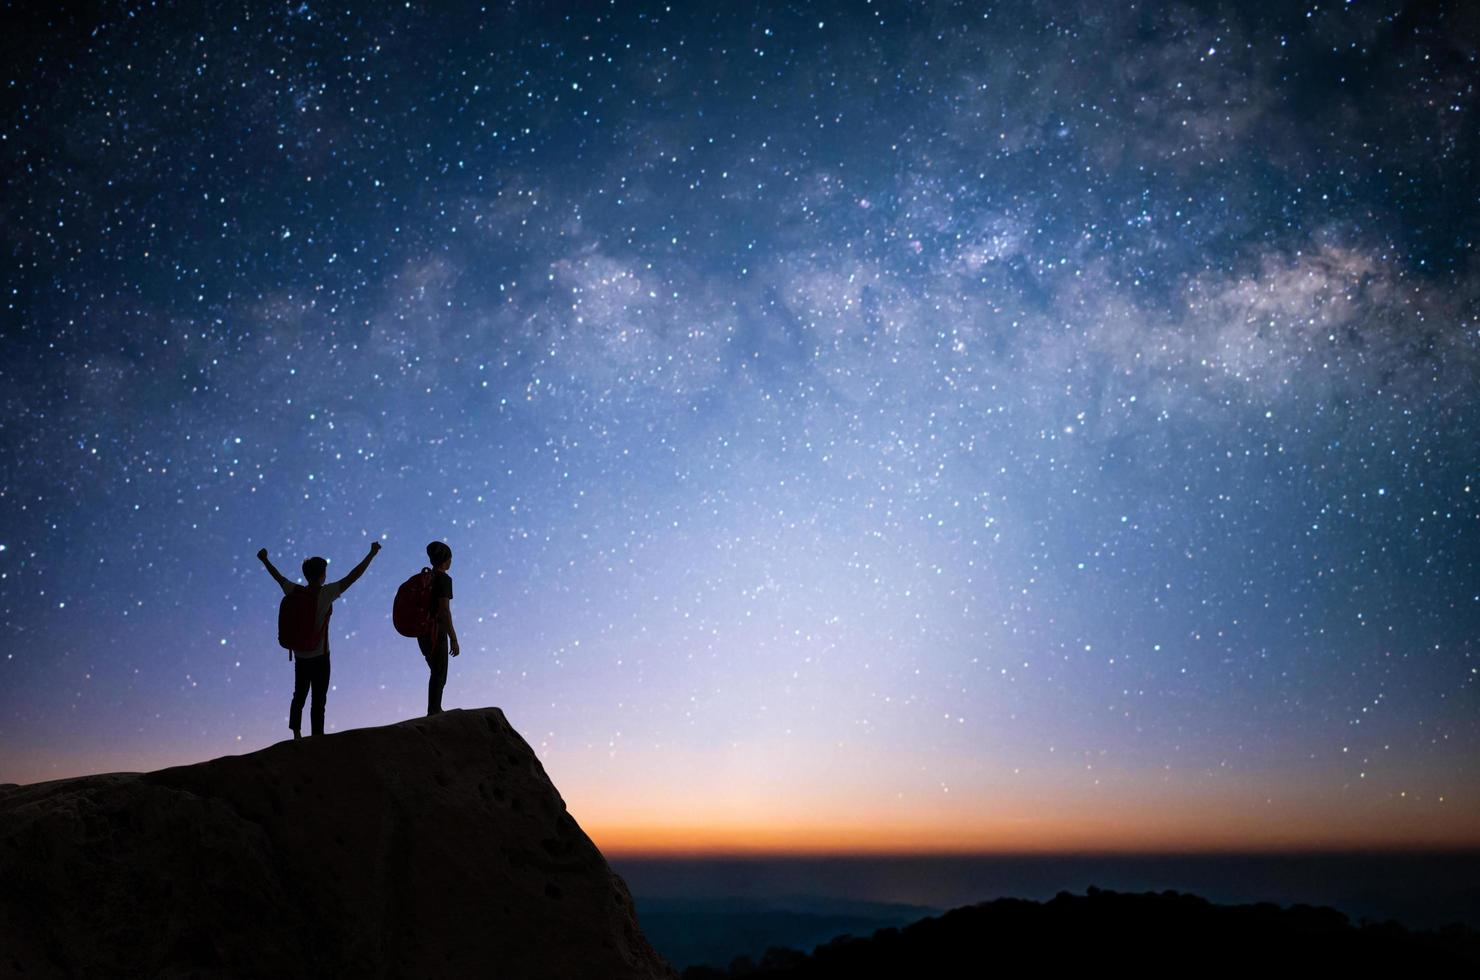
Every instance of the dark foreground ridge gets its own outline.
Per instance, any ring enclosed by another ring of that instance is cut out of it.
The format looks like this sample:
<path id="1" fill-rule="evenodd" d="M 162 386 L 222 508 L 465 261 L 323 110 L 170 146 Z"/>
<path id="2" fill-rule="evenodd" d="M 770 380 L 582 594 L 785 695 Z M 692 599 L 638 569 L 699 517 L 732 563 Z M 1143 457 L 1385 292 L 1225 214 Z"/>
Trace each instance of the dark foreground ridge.
<path id="1" fill-rule="evenodd" d="M 976 977 L 1046 974 L 1096 976 L 1113 967 L 1157 975 L 1195 976 L 1330 975 L 1337 969 L 1411 976 L 1472 975 L 1480 960 L 1480 935 L 1463 926 L 1433 932 L 1411 932 L 1393 923 L 1352 925 L 1342 913 L 1326 907 L 1258 905 L 1226 906 L 1176 892 L 1129 894 L 1090 889 L 1086 896 L 1063 893 L 1047 903 L 1007 899 L 962 908 L 900 928 L 881 929 L 867 939 L 840 937 L 808 954 L 786 949 L 769 949 L 758 963 L 742 956 L 726 970 L 697 966 L 684 971 L 682 980 L 717 980 L 744 977 L 748 980 L 818 980 L 825 978 Z"/>
<path id="2" fill-rule="evenodd" d="M 495 707 L 278 744 L 257 752 L 144 774 L 110 774 L 0 789 L 0 976 L 75 976 L 656 978 L 674 975 L 641 934 L 627 888 L 569 813 L 532 750 Z"/>

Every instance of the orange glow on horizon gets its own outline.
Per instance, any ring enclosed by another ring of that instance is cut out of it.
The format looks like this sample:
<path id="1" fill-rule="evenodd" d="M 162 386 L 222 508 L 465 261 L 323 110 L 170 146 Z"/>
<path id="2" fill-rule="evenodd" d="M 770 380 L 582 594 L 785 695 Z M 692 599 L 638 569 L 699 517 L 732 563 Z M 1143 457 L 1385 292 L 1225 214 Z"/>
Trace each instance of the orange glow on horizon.
<path id="1" fill-rule="evenodd" d="M 1237 784 L 1187 797 L 1144 779 L 1087 796 L 1065 787 L 1041 784 L 984 792 L 878 800 L 861 791 L 837 799 L 806 785 L 788 786 L 789 792 L 721 796 L 700 790 L 688 797 L 671 797 L 655 785 L 643 793 L 597 794 L 570 802 L 573 814 L 603 851 L 615 855 L 640 856 L 968 855 L 1181 854 L 1480 850 L 1480 812 L 1467 805 L 1469 797 L 1425 801 L 1419 810 L 1405 796 L 1354 807 L 1324 787 L 1310 785 L 1281 799 L 1257 796 Z"/>
<path id="2" fill-rule="evenodd" d="M 1188 827 L 1180 833 L 1158 833 L 1157 829 L 1130 827 L 1112 833 L 1107 827 L 1075 827 L 1067 821 L 1049 827 L 980 829 L 953 833 L 901 827 L 671 826 L 618 826 L 596 823 L 585 829 L 606 855 L 621 857 L 733 857 L 1022 855 L 1027 856 L 1280 853 L 1431 851 L 1438 852 L 1480 851 L 1480 834 L 1388 834 L 1352 828 L 1340 833 L 1304 827 L 1305 833 L 1266 827 L 1240 834 Z"/>
<path id="3" fill-rule="evenodd" d="M 1241 772 L 1189 785 L 1170 782 L 1160 770 L 1099 769 L 1095 784 L 1086 787 L 1058 771 L 986 776 L 946 792 L 932 787 L 933 778 L 898 776 L 920 768 L 915 756 L 903 751 L 873 753 L 870 766 L 858 766 L 846 750 L 793 755 L 760 739 L 721 750 L 627 751 L 618 765 L 583 750 L 541 750 L 542 762 L 578 823 L 609 857 L 725 858 L 852 856 L 1039 856 L 1480 851 L 1480 790 L 1463 783 L 1442 794 L 1404 792 L 1397 786 L 1379 796 L 1357 796 L 1335 775 L 1317 771 L 1298 779 L 1281 772 Z M 25 745 L 26 770 L 0 773 L 0 781 L 38 782 L 87 772 L 146 771 L 229 753 L 233 745 L 171 744 L 165 747 Z"/>

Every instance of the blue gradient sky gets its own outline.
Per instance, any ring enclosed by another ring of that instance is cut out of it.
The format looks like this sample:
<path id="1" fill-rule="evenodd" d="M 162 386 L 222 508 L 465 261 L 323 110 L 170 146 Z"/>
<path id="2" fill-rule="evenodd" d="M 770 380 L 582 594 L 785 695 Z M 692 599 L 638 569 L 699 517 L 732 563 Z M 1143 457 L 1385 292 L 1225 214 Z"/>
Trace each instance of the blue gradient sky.
<path id="1" fill-rule="evenodd" d="M 425 665 L 389 624 L 391 597 L 434 537 L 450 542 L 463 656 L 452 664 L 448 706 L 503 706 L 599 844 L 615 850 L 1220 848 L 1480 845 L 1478 366 L 1476 13 L 1462 4 L 1337 3 L 1256 13 L 1227 5 L 652 5 L 614 4 L 160 7 L 8 14 L 2 140 L 6 304 L 0 384 L 0 780 L 18 782 L 177 763 L 256 748 L 283 737 L 292 669 L 275 643 L 276 589 L 252 556 L 266 546 L 285 573 L 319 553 L 342 575 L 377 537 L 386 549 L 334 616 L 330 730 L 405 719 L 423 704 Z"/>

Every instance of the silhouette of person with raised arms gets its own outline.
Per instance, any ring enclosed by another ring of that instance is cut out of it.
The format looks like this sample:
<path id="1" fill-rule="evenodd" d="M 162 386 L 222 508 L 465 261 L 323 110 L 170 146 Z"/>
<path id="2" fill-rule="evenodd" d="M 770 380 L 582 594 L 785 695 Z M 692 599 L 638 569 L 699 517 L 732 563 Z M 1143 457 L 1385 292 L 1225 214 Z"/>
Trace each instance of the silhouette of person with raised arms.
<path id="1" fill-rule="evenodd" d="M 430 592 L 431 616 L 434 626 L 431 633 L 417 638 L 420 649 L 428 665 L 430 673 L 428 685 L 428 717 L 442 712 L 441 700 L 447 677 L 449 652 L 454 658 L 460 654 L 460 648 L 450 612 L 450 601 L 453 597 L 452 580 L 447 573 L 453 556 L 450 547 L 442 541 L 433 541 L 427 545 L 426 551 L 433 570 L 433 579 Z"/>
<path id="2" fill-rule="evenodd" d="M 307 649 L 290 648 L 295 664 L 295 686 L 290 708 L 289 725 L 295 739 L 300 738 L 303 704 L 312 690 L 310 717 L 313 735 L 323 735 L 325 708 L 330 676 L 330 649 L 328 627 L 333 601 L 358 580 L 382 547 L 377 540 L 371 543 L 369 552 L 344 578 L 332 583 L 325 583 L 328 562 L 322 557 L 310 557 L 302 563 L 302 570 L 309 585 L 303 586 L 288 580 L 273 566 L 264 547 L 256 555 L 287 597 L 306 589 L 312 594 L 303 598 L 314 599 L 311 639 L 302 643 Z"/>

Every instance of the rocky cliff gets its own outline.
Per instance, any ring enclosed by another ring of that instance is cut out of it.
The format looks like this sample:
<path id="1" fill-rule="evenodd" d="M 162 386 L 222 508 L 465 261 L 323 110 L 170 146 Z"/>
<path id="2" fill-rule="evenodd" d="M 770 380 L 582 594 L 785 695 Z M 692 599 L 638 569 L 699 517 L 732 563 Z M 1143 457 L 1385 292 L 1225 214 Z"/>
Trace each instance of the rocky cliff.
<path id="1" fill-rule="evenodd" d="M 23 977 L 98 976 L 644 978 L 673 976 L 641 934 L 627 888 L 571 816 L 532 750 L 495 707 L 278 744 L 254 753 L 144 774 L 111 774 L 0 789 L 0 974 Z"/>

